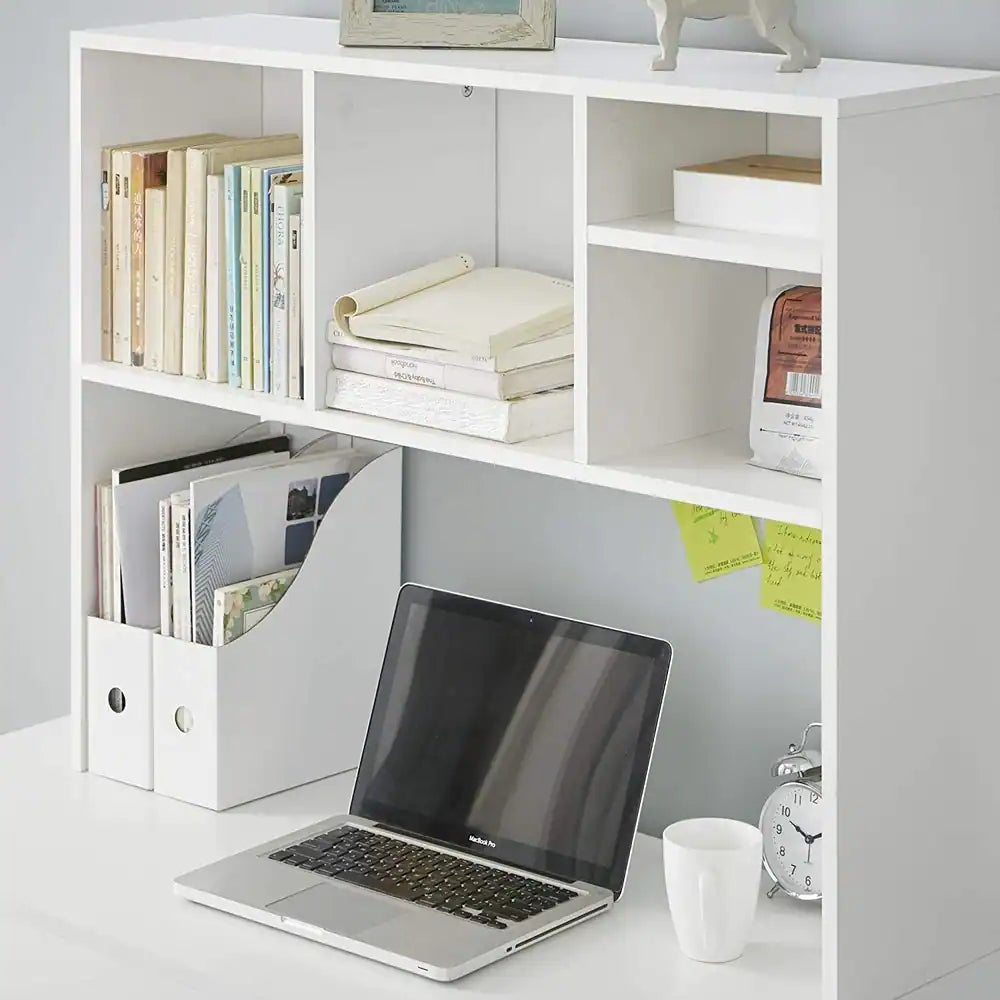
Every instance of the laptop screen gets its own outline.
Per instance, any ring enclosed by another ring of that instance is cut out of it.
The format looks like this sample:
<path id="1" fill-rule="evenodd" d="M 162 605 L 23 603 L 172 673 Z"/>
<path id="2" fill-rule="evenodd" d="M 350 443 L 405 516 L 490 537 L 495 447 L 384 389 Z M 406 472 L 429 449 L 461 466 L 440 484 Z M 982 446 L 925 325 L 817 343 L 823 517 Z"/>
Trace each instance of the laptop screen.
<path id="1" fill-rule="evenodd" d="M 400 595 L 352 801 L 353 814 L 508 864 L 568 880 L 583 880 L 621 893 L 665 688 L 671 652 L 668 643 L 410 585 Z"/>

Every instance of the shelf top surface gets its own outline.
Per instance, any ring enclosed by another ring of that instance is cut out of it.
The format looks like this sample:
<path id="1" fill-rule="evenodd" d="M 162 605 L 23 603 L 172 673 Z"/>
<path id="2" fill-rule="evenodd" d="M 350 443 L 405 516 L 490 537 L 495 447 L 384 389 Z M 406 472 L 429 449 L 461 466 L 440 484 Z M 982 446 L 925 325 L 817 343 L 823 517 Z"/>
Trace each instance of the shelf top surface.
<path id="1" fill-rule="evenodd" d="M 441 1000 L 441 986 L 287 934 L 190 903 L 172 894 L 172 880 L 182 873 L 338 815 L 349 803 L 353 775 L 346 773 L 218 814 L 103 778 L 70 773 L 67 750 L 69 729 L 64 719 L 0 737 L 0 797 L 17 821 L 0 825 L 0 959 L 6 996 L 100 996 L 105 1000 L 170 1000 L 178 996 L 231 1000 L 267 996 L 322 1000 L 338 995 L 360 1000 Z M 750 1000 L 804 1000 L 820 993 L 820 909 L 782 898 L 761 906 L 746 957 L 730 966 L 714 967 L 688 961 L 679 953 L 663 889 L 662 850 L 656 838 L 639 835 L 625 892 L 614 911 L 477 973 L 455 988 L 463 998 L 545 998 L 577 992 L 587 996 L 616 994 L 640 1000 L 713 1000 L 724 995 Z M 25 865 L 28 850 L 59 855 L 60 865 Z"/>
<path id="2" fill-rule="evenodd" d="M 173 375 L 140 371 L 124 365 L 106 362 L 85 364 L 79 371 L 83 380 L 172 398 L 190 403 L 231 410 L 290 425 L 308 427 L 449 456 L 644 495 L 699 504 L 812 527 L 822 526 L 822 488 L 819 482 L 750 466 L 747 433 L 741 428 L 706 435 L 600 464 L 584 464 L 574 460 L 573 433 L 564 433 L 513 445 L 332 409 L 311 410 L 306 404 Z"/>
<path id="3" fill-rule="evenodd" d="M 683 49 L 677 72 L 655 73 L 648 68 L 656 48 L 630 43 L 559 39 L 554 52 L 404 49 L 346 49 L 339 46 L 339 24 L 336 20 L 249 14 L 73 32 L 74 45 L 84 48 L 376 77 L 686 105 L 789 114 L 847 116 L 1000 93 L 1000 74 L 975 70 L 829 59 L 817 70 L 796 74 L 777 74 L 778 54 L 744 53 L 704 49 Z"/>

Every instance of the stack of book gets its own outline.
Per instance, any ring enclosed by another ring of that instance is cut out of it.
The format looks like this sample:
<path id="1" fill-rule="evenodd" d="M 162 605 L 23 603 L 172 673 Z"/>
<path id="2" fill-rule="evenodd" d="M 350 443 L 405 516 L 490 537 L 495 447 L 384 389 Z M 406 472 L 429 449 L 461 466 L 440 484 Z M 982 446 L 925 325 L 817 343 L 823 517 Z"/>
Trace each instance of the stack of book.
<path id="1" fill-rule="evenodd" d="M 102 245 L 101 360 L 301 399 L 302 379 L 300 293 L 301 208 L 303 173 L 301 138 L 292 134 L 242 140 L 215 134 L 202 134 L 106 148 L 102 152 Z"/>
<path id="2" fill-rule="evenodd" d="M 332 369 L 328 377 L 327 406 L 510 443 L 573 429 L 573 288 L 570 282 L 530 272 L 504 268 L 477 268 L 469 255 L 459 255 L 374 285 L 337 300 L 327 334 L 332 347 Z"/>
<path id="3" fill-rule="evenodd" d="M 370 457 L 352 449 L 310 450 L 310 454 L 292 458 L 288 436 L 280 435 L 114 470 L 109 482 L 98 485 L 96 511 L 99 612 L 102 617 L 189 641 L 218 645 L 233 641 L 262 619 L 287 591 L 337 495 Z"/>

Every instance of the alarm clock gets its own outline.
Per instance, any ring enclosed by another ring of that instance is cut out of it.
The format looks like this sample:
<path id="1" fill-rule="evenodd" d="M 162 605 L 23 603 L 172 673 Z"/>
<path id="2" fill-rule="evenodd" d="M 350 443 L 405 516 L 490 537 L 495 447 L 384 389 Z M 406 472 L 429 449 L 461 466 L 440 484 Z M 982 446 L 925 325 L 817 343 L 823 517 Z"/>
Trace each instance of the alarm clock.
<path id="1" fill-rule="evenodd" d="M 779 890 L 796 899 L 810 901 L 822 899 L 822 850 L 823 820 L 821 752 L 806 746 L 812 731 L 821 729 L 821 723 L 813 723 L 805 729 L 799 744 L 791 744 L 787 752 L 772 766 L 772 776 L 784 780 L 766 800 L 761 814 L 760 826 L 763 836 L 763 865 L 775 884 L 767 895 L 772 900 Z"/>

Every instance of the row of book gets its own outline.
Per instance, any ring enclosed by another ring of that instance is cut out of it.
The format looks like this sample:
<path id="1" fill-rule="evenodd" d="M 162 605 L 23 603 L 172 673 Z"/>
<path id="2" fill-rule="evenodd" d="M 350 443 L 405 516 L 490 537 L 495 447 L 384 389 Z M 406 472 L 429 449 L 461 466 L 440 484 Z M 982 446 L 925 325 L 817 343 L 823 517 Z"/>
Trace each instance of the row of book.
<path id="1" fill-rule="evenodd" d="M 279 435 L 113 470 L 110 480 L 97 487 L 96 516 L 99 616 L 200 644 L 223 645 L 240 637 L 272 609 L 290 586 L 336 496 L 370 458 L 354 449 L 314 450 L 293 458 L 288 437 Z"/>
<path id="2" fill-rule="evenodd" d="M 326 400 L 328 407 L 511 443 L 572 430 L 574 415 L 573 287 L 571 282 L 531 272 L 506 268 L 480 268 L 464 253 L 387 280 L 338 299 L 327 331 L 332 353 Z"/>
<path id="3" fill-rule="evenodd" d="M 244 140 L 211 133 L 103 148 L 102 153 L 102 214 L 101 359 L 298 399 L 302 397 L 301 262 L 301 214 L 303 163 L 301 138 L 291 134 Z"/>

